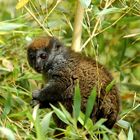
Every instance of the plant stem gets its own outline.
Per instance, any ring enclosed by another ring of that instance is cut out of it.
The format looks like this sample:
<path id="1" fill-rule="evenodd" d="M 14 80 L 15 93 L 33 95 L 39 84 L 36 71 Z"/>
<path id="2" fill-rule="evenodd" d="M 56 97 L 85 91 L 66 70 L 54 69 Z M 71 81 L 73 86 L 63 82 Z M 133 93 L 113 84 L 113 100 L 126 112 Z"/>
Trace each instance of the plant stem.
<path id="1" fill-rule="evenodd" d="M 81 5 L 80 1 L 78 0 L 77 1 L 77 5 L 75 14 L 74 29 L 72 41 L 72 50 L 77 51 L 75 52 L 80 52 L 81 48 L 80 50 L 81 41 L 82 29 L 82 25 L 84 14 L 84 9 Z"/>

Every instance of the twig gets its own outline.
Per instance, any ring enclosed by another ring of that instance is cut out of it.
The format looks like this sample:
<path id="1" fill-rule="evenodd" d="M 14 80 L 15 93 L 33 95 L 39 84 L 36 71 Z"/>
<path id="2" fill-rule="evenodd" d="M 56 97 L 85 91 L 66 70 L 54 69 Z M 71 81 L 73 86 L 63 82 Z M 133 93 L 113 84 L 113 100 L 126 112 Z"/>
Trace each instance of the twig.
<path id="1" fill-rule="evenodd" d="M 25 8 L 29 13 L 35 20 L 39 25 L 40 27 L 44 29 L 46 33 L 50 36 L 53 36 L 51 34 L 44 26 L 36 17 L 27 7 L 28 6 L 24 6 Z"/>

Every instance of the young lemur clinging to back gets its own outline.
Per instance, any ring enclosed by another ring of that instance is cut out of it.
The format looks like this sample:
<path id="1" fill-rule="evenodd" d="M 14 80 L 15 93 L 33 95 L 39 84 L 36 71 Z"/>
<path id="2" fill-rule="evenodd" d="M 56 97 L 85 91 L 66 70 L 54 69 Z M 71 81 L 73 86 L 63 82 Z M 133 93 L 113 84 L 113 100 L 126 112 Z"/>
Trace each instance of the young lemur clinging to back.
<path id="1" fill-rule="evenodd" d="M 67 48 L 57 39 L 54 37 L 41 37 L 37 38 L 29 45 L 27 53 L 29 63 L 32 68 L 39 73 L 41 73 L 46 82 L 44 88 L 34 91 L 32 95 L 32 104 L 35 105 L 38 103 L 40 104 L 40 108 L 49 107 L 49 104 L 57 105 L 58 101 L 62 103 L 71 114 L 72 110 L 72 105 L 73 101 L 74 89 L 76 82 L 78 79 L 81 92 L 82 101 L 81 104 L 81 109 L 84 113 L 88 97 L 90 94 L 93 87 L 96 87 L 98 94 L 96 98 L 96 103 L 93 109 L 91 117 L 95 122 L 101 118 L 105 118 L 108 120 L 104 123 L 108 128 L 112 128 L 117 119 L 119 111 L 119 104 L 120 100 L 119 98 L 118 91 L 115 85 L 112 88 L 107 94 L 106 92 L 106 88 L 109 83 L 113 80 L 110 74 L 103 66 L 95 61 L 90 58 L 86 57 Z"/>

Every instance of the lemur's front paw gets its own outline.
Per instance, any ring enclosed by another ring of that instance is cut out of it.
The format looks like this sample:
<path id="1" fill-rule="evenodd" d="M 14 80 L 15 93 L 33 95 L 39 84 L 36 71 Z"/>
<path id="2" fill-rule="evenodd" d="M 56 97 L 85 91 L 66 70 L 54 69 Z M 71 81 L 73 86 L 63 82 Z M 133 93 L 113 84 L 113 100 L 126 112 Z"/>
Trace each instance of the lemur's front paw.
<path id="1" fill-rule="evenodd" d="M 32 99 L 30 103 L 31 106 L 34 107 L 38 104 L 40 105 L 40 102 L 37 100 Z"/>
<path id="2" fill-rule="evenodd" d="M 39 97 L 41 93 L 41 90 L 35 90 L 34 92 L 33 90 L 32 96 L 33 100 L 39 100 Z"/>

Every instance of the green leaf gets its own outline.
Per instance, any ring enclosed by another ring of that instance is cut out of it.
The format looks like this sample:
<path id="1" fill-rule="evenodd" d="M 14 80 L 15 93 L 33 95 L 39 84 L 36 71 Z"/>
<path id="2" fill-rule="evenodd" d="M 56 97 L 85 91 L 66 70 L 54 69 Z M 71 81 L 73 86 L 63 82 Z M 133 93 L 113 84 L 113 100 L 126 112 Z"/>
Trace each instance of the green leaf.
<path id="1" fill-rule="evenodd" d="M 34 108 L 33 112 L 33 116 L 34 122 L 33 122 L 35 127 L 37 138 L 35 139 L 40 140 L 46 140 L 45 135 L 44 137 L 43 133 L 40 122 L 40 118 L 38 113 L 39 105 L 36 105 Z"/>
<path id="2" fill-rule="evenodd" d="M 106 94 L 107 92 L 108 94 L 114 85 L 116 81 L 115 82 L 115 78 L 114 80 L 110 82 L 107 86 L 105 90 L 106 90 Z"/>
<path id="3" fill-rule="evenodd" d="M 116 123 L 123 128 L 128 129 L 130 127 L 130 123 L 124 120 L 121 119 Z"/>
<path id="4" fill-rule="evenodd" d="M 81 98 L 80 91 L 79 82 L 75 87 L 74 101 L 73 114 L 74 112 L 74 118 L 77 120 L 80 114 L 81 108 Z"/>
<path id="5" fill-rule="evenodd" d="M 93 132 L 94 124 L 93 126 L 93 121 L 89 118 L 87 119 L 87 123 L 84 125 L 85 114 L 81 112 L 80 111 L 80 115 L 78 119 L 78 120 L 81 124 L 82 126 L 83 124 L 84 128 L 87 128 L 85 129 L 91 132 Z"/>
<path id="6" fill-rule="evenodd" d="M 50 112 L 46 114 L 42 120 L 41 123 L 42 130 L 43 134 L 47 134 L 46 133 L 49 127 L 50 122 L 52 115 L 53 112 Z"/>
<path id="7" fill-rule="evenodd" d="M 89 4 L 90 6 L 91 0 L 80 0 L 81 5 L 85 8 L 88 8 Z"/>
<path id="8" fill-rule="evenodd" d="M 112 7 L 112 8 L 105 9 L 107 8 L 105 8 L 101 11 L 95 14 L 101 16 L 113 13 L 117 13 L 122 11 L 123 9 L 124 11 L 124 8 L 120 9 L 121 8 Z"/>
<path id="9" fill-rule="evenodd" d="M 108 138 L 107 134 L 103 134 L 103 140 L 109 140 L 109 136 Z"/>
<path id="10" fill-rule="evenodd" d="M 126 83 L 121 83 L 121 85 L 126 86 L 129 90 L 133 91 L 133 90 L 137 92 L 139 92 L 140 90 L 140 85 L 136 84 Z"/>
<path id="11" fill-rule="evenodd" d="M 21 0 L 17 3 L 16 8 L 17 9 L 19 9 L 25 6 L 29 1 L 30 0 Z"/>
<path id="12" fill-rule="evenodd" d="M 96 88 L 93 88 L 93 89 L 90 96 L 89 95 L 86 107 L 86 111 L 85 115 L 84 126 L 86 124 L 87 120 L 90 116 L 92 112 L 95 102 L 97 93 L 96 90 Z"/>
<path id="13" fill-rule="evenodd" d="M 6 100 L 4 107 L 3 114 L 2 113 L 2 118 L 3 118 L 7 117 L 5 116 L 8 115 L 11 109 L 12 100 L 12 96 L 10 92 L 9 94 L 8 92 Z"/>
<path id="14" fill-rule="evenodd" d="M 62 111 L 51 104 L 50 104 L 58 118 L 64 122 L 64 123 L 69 124 L 69 122 L 66 117 L 64 113 Z"/>
<path id="15" fill-rule="evenodd" d="M 24 24 L 12 23 L 1 22 L 0 25 L 0 31 L 9 31 L 19 28 L 26 26 Z"/>
<path id="16" fill-rule="evenodd" d="M 10 129 L 3 127 L 0 126 L 0 134 L 2 134 L 7 137 L 8 140 L 16 140 L 14 134 Z"/>
<path id="17" fill-rule="evenodd" d="M 59 104 L 61 108 L 61 109 L 65 115 L 68 120 L 73 123 L 72 119 L 73 121 L 73 119 L 71 115 L 60 102 Z"/>
<path id="18" fill-rule="evenodd" d="M 103 118 L 100 119 L 100 120 L 95 123 L 93 130 L 95 130 L 101 127 L 102 124 L 103 126 L 103 123 L 107 120 Z"/>
<path id="19" fill-rule="evenodd" d="M 133 140 L 133 132 L 131 128 L 131 126 L 128 133 L 128 140 Z"/>
<path id="20" fill-rule="evenodd" d="M 118 139 L 121 140 L 127 140 L 126 135 L 123 129 L 122 129 L 118 136 Z"/>

